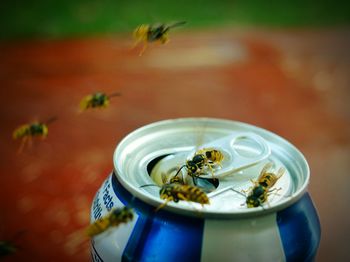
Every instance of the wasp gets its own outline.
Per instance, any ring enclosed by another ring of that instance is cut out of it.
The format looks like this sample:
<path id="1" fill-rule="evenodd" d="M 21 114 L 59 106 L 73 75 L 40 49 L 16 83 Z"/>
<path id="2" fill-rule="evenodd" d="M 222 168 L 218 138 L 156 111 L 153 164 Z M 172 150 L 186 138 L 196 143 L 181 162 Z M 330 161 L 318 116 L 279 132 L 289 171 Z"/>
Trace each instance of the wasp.
<path id="1" fill-rule="evenodd" d="M 169 178 L 172 172 L 177 171 L 177 169 L 176 167 L 171 169 L 166 173 L 164 172 L 161 173 L 161 177 L 163 185 L 166 184 L 185 184 L 183 176 L 180 178 L 181 177 L 176 175 L 172 176 L 169 180 Z"/>
<path id="2" fill-rule="evenodd" d="M 99 92 L 95 92 L 97 93 L 90 94 L 84 97 L 80 102 L 80 110 L 83 111 L 84 111 L 90 108 L 105 108 L 109 106 L 110 98 L 113 97 L 122 95 L 119 93 L 115 93 L 108 95 L 104 94 L 106 93 Z"/>
<path id="3" fill-rule="evenodd" d="M 178 170 L 174 177 L 177 177 L 181 170 L 185 167 L 187 170 L 187 174 L 192 177 L 194 184 L 196 184 L 194 178 L 199 176 L 202 174 L 203 174 L 206 161 L 206 159 L 205 155 L 201 154 L 195 154 L 192 159 L 186 161 L 186 164 L 182 165 Z"/>
<path id="4" fill-rule="evenodd" d="M 167 205 L 167 203 L 172 201 L 176 203 L 180 201 L 180 200 L 199 203 L 203 206 L 205 204 L 210 204 L 209 199 L 205 192 L 198 187 L 189 185 L 181 184 L 182 182 L 181 180 L 175 179 L 173 176 L 172 180 L 168 183 L 163 184 L 159 192 L 160 198 L 165 200 L 165 202 L 159 206 L 156 210 L 157 211 Z M 141 187 L 152 186 L 157 186 L 152 184 L 151 184 L 141 186 Z"/>
<path id="5" fill-rule="evenodd" d="M 270 190 L 284 173 L 286 169 L 282 167 L 277 171 L 277 175 L 271 172 L 267 172 L 272 168 L 272 164 L 273 163 L 269 162 L 263 168 L 257 180 L 258 181 L 252 181 L 254 185 L 252 189 L 249 193 L 246 199 L 246 204 L 248 208 L 256 207 L 260 206 L 267 201 L 267 197 L 275 190 Z"/>
<path id="6" fill-rule="evenodd" d="M 173 183 L 169 184 L 166 184 L 161 187 L 160 192 L 160 198 L 165 200 L 165 202 L 160 206 L 156 209 L 158 210 L 165 206 L 168 202 L 173 201 L 176 203 L 180 200 L 188 201 L 193 202 L 199 203 L 203 206 L 205 204 L 209 204 L 209 199 L 205 192 L 203 191 L 199 188 L 195 186 L 188 185 L 184 185 Z"/>
<path id="7" fill-rule="evenodd" d="M 208 149 L 204 148 L 196 152 L 192 159 L 186 161 L 186 162 L 187 163 L 180 167 L 175 176 L 176 177 L 179 173 L 182 168 L 186 167 L 188 175 L 192 177 L 193 179 L 194 184 L 196 184 L 194 178 L 199 176 L 203 174 L 205 170 L 203 170 L 207 167 L 209 168 L 212 174 L 213 174 L 213 167 L 216 165 L 222 166 L 221 165 L 222 160 L 223 162 L 224 156 L 219 150 L 213 149 Z"/>
<path id="8" fill-rule="evenodd" d="M 53 117 L 48 120 L 44 122 L 34 122 L 29 124 L 25 124 L 20 126 L 14 130 L 12 135 L 13 139 L 22 139 L 21 145 L 19 151 L 20 152 L 21 152 L 25 144 L 28 140 L 31 141 L 31 138 L 35 136 L 42 137 L 43 140 L 48 134 L 48 124 L 49 124 L 57 119 L 57 117 Z"/>
<path id="9" fill-rule="evenodd" d="M 170 184 L 184 184 L 184 180 L 177 176 L 173 176 L 175 177 L 172 177 L 169 181 Z"/>
<path id="10" fill-rule="evenodd" d="M 222 152 L 218 150 L 211 148 L 205 148 L 200 150 L 195 154 L 201 154 L 205 156 L 205 165 L 207 165 L 212 171 L 212 167 L 216 165 L 222 166 L 221 165 L 222 161 L 224 160 L 224 156 Z"/>
<path id="11" fill-rule="evenodd" d="M 162 44 L 166 44 L 169 40 L 168 33 L 171 28 L 177 27 L 186 24 L 186 21 L 176 22 L 169 24 L 165 24 L 151 25 L 143 24 L 139 26 L 135 29 L 133 33 L 133 37 L 136 39 L 135 46 L 140 42 L 143 42 L 143 48 L 140 53 L 140 57 L 146 49 L 149 42 L 158 42 Z"/>
<path id="12" fill-rule="evenodd" d="M 132 220 L 133 218 L 133 212 L 131 208 L 127 207 L 122 207 L 124 208 L 116 208 L 112 210 L 105 216 L 95 221 L 95 222 L 88 226 L 86 230 L 86 234 L 90 237 L 92 237 L 104 232 L 109 228 L 118 226 L 122 223 L 126 223 Z"/>

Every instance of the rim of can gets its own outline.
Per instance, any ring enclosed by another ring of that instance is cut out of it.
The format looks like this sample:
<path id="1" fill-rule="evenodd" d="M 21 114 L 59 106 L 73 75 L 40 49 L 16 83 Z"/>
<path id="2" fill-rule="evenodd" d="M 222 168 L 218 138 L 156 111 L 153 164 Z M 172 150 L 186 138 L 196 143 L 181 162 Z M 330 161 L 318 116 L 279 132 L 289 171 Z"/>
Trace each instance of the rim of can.
<path id="1" fill-rule="evenodd" d="M 134 179 L 141 175 L 140 173 L 127 176 L 127 169 L 134 158 L 139 161 L 135 155 L 142 155 L 142 152 L 133 152 L 146 136 L 149 141 L 157 141 L 157 133 L 152 132 L 161 130 L 166 133 L 170 134 L 174 132 L 171 128 L 194 125 L 199 124 L 208 127 L 218 124 L 222 126 L 236 126 L 243 129 L 252 130 L 277 147 L 272 149 L 278 155 L 278 149 L 283 148 L 288 155 L 293 155 L 295 159 L 284 159 L 284 163 L 287 169 L 292 169 L 298 172 L 302 181 L 297 181 L 296 189 L 290 195 L 267 207 L 247 208 L 236 210 L 229 212 L 217 212 L 203 208 L 198 209 L 192 206 L 179 204 L 181 201 L 177 203 L 168 203 L 163 209 L 172 212 L 185 215 L 206 217 L 223 218 L 236 218 L 263 215 L 269 213 L 285 209 L 299 200 L 306 191 L 310 178 L 310 171 L 309 166 L 303 154 L 291 143 L 277 134 L 262 128 L 242 122 L 217 118 L 212 118 L 200 117 L 198 118 L 182 118 L 170 119 L 154 122 L 136 129 L 123 138 L 116 147 L 113 157 L 114 173 L 120 183 L 135 197 L 156 208 L 165 202 L 159 196 L 151 195 L 141 188 L 142 182 L 136 183 Z M 151 161 L 156 155 L 151 154 L 146 161 Z M 150 177 L 146 172 L 144 177 Z M 143 179 L 143 185 L 147 183 Z M 160 187 L 155 191 L 159 192 Z M 164 153 L 168 152 L 165 149 Z"/>

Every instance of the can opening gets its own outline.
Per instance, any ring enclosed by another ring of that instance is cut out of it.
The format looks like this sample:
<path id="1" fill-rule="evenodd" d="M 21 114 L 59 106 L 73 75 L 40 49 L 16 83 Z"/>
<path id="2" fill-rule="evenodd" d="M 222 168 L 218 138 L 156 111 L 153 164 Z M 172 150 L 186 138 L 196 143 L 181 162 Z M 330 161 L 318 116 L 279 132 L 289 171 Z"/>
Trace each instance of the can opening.
<path id="1" fill-rule="evenodd" d="M 149 162 L 147 166 L 147 170 L 148 174 L 151 178 L 157 185 L 161 186 L 166 183 L 170 183 L 171 178 L 175 176 L 181 167 L 181 165 L 177 164 L 172 161 L 177 159 L 174 152 L 174 154 L 167 154 L 159 156 L 153 159 Z M 186 180 L 186 184 L 193 184 L 200 188 L 207 193 L 213 192 L 219 185 L 219 179 L 208 178 L 194 177 L 184 176 L 183 172 L 179 171 L 178 175 L 182 181 Z"/>
<path id="2" fill-rule="evenodd" d="M 150 162 L 147 166 L 147 171 L 150 176 L 151 174 L 151 173 L 156 164 L 161 160 L 166 157 L 172 154 L 164 154 L 166 155 L 162 155 L 158 157 L 157 157 L 150 161 Z"/>

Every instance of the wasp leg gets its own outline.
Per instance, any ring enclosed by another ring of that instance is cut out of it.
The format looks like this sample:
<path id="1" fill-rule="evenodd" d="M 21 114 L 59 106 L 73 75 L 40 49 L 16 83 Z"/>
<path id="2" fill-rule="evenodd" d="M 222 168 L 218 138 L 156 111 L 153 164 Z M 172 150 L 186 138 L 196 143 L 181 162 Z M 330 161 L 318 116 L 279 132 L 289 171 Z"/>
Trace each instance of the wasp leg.
<path id="1" fill-rule="evenodd" d="M 139 54 L 139 56 L 142 56 L 145 51 L 146 50 L 148 46 L 148 42 L 146 41 L 144 41 L 143 47 Z"/>
<path id="2" fill-rule="evenodd" d="M 252 188 L 253 187 L 249 187 L 247 190 L 243 190 L 243 188 L 241 191 L 242 193 L 247 194 Z"/>
<path id="3" fill-rule="evenodd" d="M 30 147 L 32 146 L 32 141 L 31 136 L 24 136 L 21 141 L 20 147 L 19 148 L 17 152 L 17 154 L 21 154 L 22 153 L 24 148 L 27 143 L 29 148 Z"/>
<path id="4" fill-rule="evenodd" d="M 28 136 L 28 148 L 30 148 L 34 145 L 33 144 L 32 136 Z"/>
<path id="5" fill-rule="evenodd" d="M 23 153 L 22 152 L 24 147 L 28 139 L 28 136 L 24 136 L 21 140 L 21 143 L 19 149 L 17 150 L 17 154 Z"/>
<path id="6" fill-rule="evenodd" d="M 243 190 L 242 188 L 241 192 L 246 194 L 252 190 L 253 188 L 253 186 L 250 186 L 247 190 Z M 253 183 L 255 182 L 251 180 Z"/>
<path id="7" fill-rule="evenodd" d="M 183 194 L 179 193 L 178 192 L 177 196 L 180 200 L 189 201 L 188 198 L 186 198 Z"/>
<path id="8" fill-rule="evenodd" d="M 279 195 L 281 194 L 276 193 L 282 189 L 283 188 L 275 188 L 269 191 L 268 192 L 266 195 L 266 197 L 269 197 L 271 195 Z M 271 207 L 268 201 L 266 201 L 266 202 L 269 208 L 270 207 Z"/>
<path id="9" fill-rule="evenodd" d="M 140 42 L 141 41 L 143 41 L 141 39 L 137 39 L 134 43 L 132 47 L 131 48 L 131 49 L 135 49 L 138 45 Z"/>
<path id="10" fill-rule="evenodd" d="M 196 177 L 192 176 L 191 175 L 193 183 L 196 187 L 197 185 L 197 184 L 195 180 L 195 178 Z"/>
<path id="11" fill-rule="evenodd" d="M 283 189 L 281 188 L 275 188 L 273 189 L 268 191 L 268 195 L 272 195 L 269 193 L 275 192 L 273 191 L 277 191 L 274 193 L 272 193 L 278 195 L 278 193 L 277 192 Z"/>
<path id="12" fill-rule="evenodd" d="M 159 40 L 161 44 L 165 44 L 170 41 L 169 40 L 169 39 L 167 34 L 163 34 L 161 38 Z"/>
<path id="13" fill-rule="evenodd" d="M 213 167 L 212 169 L 212 164 L 210 164 L 208 163 L 207 165 L 212 175 L 213 179 L 215 179 L 214 172 Z"/>
<path id="14" fill-rule="evenodd" d="M 168 202 L 173 201 L 173 197 L 170 197 L 166 199 L 166 201 L 155 209 L 155 212 L 159 211 L 161 209 L 166 206 Z"/>
<path id="15" fill-rule="evenodd" d="M 277 193 L 279 191 L 283 189 L 281 188 L 275 188 L 273 189 L 268 191 L 267 197 L 268 196 L 273 195 L 276 195 L 281 196 L 281 195 Z"/>

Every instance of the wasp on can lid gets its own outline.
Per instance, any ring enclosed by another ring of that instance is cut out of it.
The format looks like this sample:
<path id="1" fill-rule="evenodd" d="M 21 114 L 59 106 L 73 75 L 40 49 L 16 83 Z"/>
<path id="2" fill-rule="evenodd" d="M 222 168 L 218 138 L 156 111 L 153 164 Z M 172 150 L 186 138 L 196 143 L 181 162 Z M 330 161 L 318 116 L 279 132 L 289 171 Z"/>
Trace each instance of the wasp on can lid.
<path id="1" fill-rule="evenodd" d="M 93 237 L 108 230 L 109 228 L 118 226 L 122 223 L 126 223 L 132 220 L 133 218 L 133 213 L 132 209 L 127 207 L 122 207 L 124 208 L 116 208 L 112 210 L 105 216 L 97 220 L 86 228 L 86 233 L 89 237 Z"/>
<path id="2" fill-rule="evenodd" d="M 172 28 L 180 26 L 186 24 L 186 21 L 176 22 L 168 24 L 163 24 L 153 25 L 143 24 L 139 26 L 134 30 L 133 35 L 136 40 L 135 45 L 136 46 L 139 42 L 143 42 L 143 48 L 140 53 L 140 57 L 146 49 L 149 42 L 159 42 L 163 44 L 167 43 L 169 40 L 168 35 L 168 31 Z"/>
<path id="3" fill-rule="evenodd" d="M 175 177 L 172 178 L 175 183 L 170 182 L 162 185 L 160 189 L 159 194 L 160 198 L 165 200 L 165 202 L 159 206 L 156 210 L 157 211 L 167 205 L 167 203 L 172 201 L 176 203 L 181 200 L 190 202 L 194 202 L 198 203 L 202 205 L 210 203 L 208 197 L 204 191 L 199 188 L 195 186 L 187 185 L 176 182 Z M 151 184 L 141 186 L 141 187 L 152 186 L 157 186 L 152 184 Z"/>
<path id="4" fill-rule="evenodd" d="M 14 130 L 12 135 L 13 139 L 22 139 L 20 149 L 19 147 L 19 152 L 21 152 L 24 146 L 27 141 L 31 141 L 31 138 L 35 136 L 40 137 L 43 139 L 48 135 L 48 124 L 49 124 L 54 121 L 57 120 L 57 117 L 51 117 L 51 118 L 44 122 L 40 122 L 36 121 L 31 123 L 22 125 L 17 128 Z"/>
<path id="5" fill-rule="evenodd" d="M 271 189 L 275 184 L 280 177 L 284 174 L 285 170 L 285 168 L 281 167 L 277 172 L 277 174 L 272 173 L 271 171 L 269 172 L 273 165 L 271 162 L 270 162 L 265 165 L 261 171 L 257 181 L 252 181 L 254 185 L 253 184 L 253 188 L 249 191 L 247 198 L 246 196 L 246 204 L 248 208 L 250 208 L 262 206 L 262 204 L 266 202 L 268 197 L 275 189 Z M 277 191 L 279 190 L 278 188 Z"/>
<path id="6" fill-rule="evenodd" d="M 176 203 L 180 200 L 188 201 L 193 202 L 200 203 L 201 205 L 208 204 L 210 203 L 208 197 L 204 191 L 203 191 L 199 188 L 195 186 L 187 185 L 176 184 L 172 183 L 172 184 L 164 184 L 160 190 L 160 198 L 166 200 L 162 205 L 157 208 L 157 210 L 158 210 L 165 206 L 168 202 L 173 201 Z"/>
<path id="7" fill-rule="evenodd" d="M 166 184 L 185 184 L 183 177 L 181 179 L 179 176 L 175 175 L 171 177 L 169 173 L 170 173 L 174 170 L 176 170 L 177 169 L 172 169 L 168 171 L 168 176 L 167 174 L 163 172 L 161 173 L 161 177 L 163 185 Z M 170 176 L 170 179 L 169 178 Z"/>
<path id="8" fill-rule="evenodd" d="M 97 93 L 90 94 L 84 97 L 83 98 L 80 102 L 80 108 L 81 112 L 86 110 L 90 108 L 105 108 L 109 106 L 110 98 L 115 96 L 119 96 L 122 94 L 118 93 L 113 93 L 109 95 L 106 94 L 101 92 L 95 92 Z"/>
<path id="9" fill-rule="evenodd" d="M 205 165 L 209 167 L 212 173 L 213 173 L 213 166 L 217 165 L 221 166 L 222 161 L 224 160 L 224 156 L 222 152 L 216 149 L 210 148 L 204 148 L 200 150 L 195 154 L 200 154 L 204 156 L 205 156 L 204 159 Z"/>
<path id="10" fill-rule="evenodd" d="M 195 185 L 196 183 L 194 177 L 198 177 L 203 174 L 204 174 L 205 170 L 205 168 L 209 168 L 213 176 L 214 176 L 213 166 L 217 165 L 221 166 L 221 162 L 223 161 L 224 157 L 224 156 L 219 150 L 208 148 L 203 148 L 205 149 L 198 150 L 192 158 L 192 159 L 186 161 L 186 164 L 180 167 L 174 177 L 178 175 L 182 168 L 186 167 L 187 171 L 187 174 L 193 178 L 193 181 Z"/>

